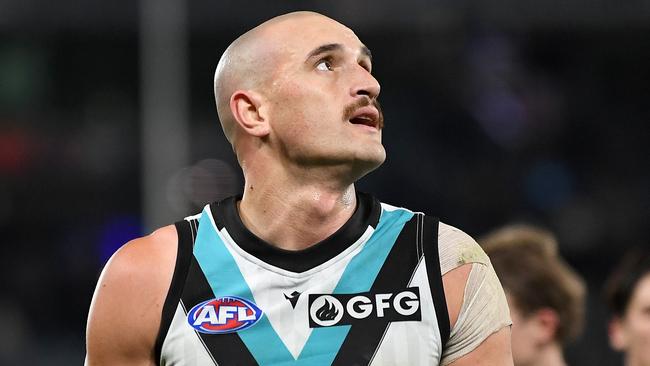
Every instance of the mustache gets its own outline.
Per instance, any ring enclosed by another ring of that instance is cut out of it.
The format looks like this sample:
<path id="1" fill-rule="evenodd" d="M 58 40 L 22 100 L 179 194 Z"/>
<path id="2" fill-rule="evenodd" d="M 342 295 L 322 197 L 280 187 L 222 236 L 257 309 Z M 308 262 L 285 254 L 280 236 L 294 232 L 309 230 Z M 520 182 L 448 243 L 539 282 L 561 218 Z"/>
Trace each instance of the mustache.
<path id="1" fill-rule="evenodd" d="M 376 108 L 378 112 L 378 116 L 377 123 L 379 129 L 383 129 L 384 125 L 384 121 L 383 112 L 380 105 L 379 100 L 375 99 L 364 97 L 349 105 L 344 108 L 343 116 L 343 120 L 347 120 L 351 119 L 354 113 L 360 108 L 372 105 L 372 106 Z"/>

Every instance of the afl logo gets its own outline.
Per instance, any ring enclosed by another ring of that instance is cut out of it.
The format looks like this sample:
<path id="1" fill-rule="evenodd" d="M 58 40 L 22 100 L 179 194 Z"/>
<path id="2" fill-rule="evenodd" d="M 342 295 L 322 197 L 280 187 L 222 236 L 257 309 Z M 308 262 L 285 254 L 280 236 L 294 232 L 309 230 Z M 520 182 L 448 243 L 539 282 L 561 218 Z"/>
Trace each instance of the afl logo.
<path id="1" fill-rule="evenodd" d="M 187 316 L 188 323 L 196 330 L 202 333 L 211 334 L 220 334 L 236 332 L 249 328 L 258 322 L 263 315 L 262 310 L 257 307 L 254 303 L 246 299 L 235 296 L 227 296 L 208 300 L 198 304 L 191 309 Z"/>

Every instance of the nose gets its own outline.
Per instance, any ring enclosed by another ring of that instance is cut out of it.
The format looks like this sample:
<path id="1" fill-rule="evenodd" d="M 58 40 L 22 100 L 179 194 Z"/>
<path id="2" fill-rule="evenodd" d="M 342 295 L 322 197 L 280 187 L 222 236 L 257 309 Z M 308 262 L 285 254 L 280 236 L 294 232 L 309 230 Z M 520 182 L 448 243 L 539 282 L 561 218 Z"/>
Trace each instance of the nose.
<path id="1" fill-rule="evenodd" d="M 356 69 L 357 71 L 355 74 L 355 79 L 351 89 L 351 95 L 354 97 L 364 95 L 372 99 L 376 99 L 380 92 L 380 84 L 371 73 L 359 64 Z"/>

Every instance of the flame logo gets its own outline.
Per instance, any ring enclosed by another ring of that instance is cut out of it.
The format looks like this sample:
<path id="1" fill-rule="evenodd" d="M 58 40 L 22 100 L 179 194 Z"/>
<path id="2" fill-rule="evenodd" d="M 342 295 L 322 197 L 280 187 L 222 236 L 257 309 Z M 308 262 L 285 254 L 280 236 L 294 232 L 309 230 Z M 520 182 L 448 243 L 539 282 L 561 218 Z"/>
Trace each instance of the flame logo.
<path id="1" fill-rule="evenodd" d="M 338 312 L 335 306 L 326 299 L 324 304 L 317 310 L 315 315 L 319 320 L 324 321 L 330 321 L 335 319 L 338 314 Z"/>

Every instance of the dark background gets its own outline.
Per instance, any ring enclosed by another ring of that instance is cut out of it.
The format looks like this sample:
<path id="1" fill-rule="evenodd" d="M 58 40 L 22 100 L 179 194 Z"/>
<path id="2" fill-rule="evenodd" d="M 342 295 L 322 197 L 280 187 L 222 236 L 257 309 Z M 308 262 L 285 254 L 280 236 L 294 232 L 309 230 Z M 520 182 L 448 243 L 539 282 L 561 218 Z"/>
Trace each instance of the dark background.
<path id="1" fill-rule="evenodd" d="M 543 225 L 558 235 L 561 253 L 586 279 L 589 286 L 588 322 L 583 337 L 566 351 L 570 365 L 619 365 L 621 358 L 609 349 L 606 338 L 606 315 L 600 295 L 604 278 L 628 247 L 648 245 L 650 82 L 650 1 L 378 1 L 346 2 L 284 1 L 72 1 L 0 0 L 0 365 L 80 365 L 84 355 L 84 329 L 90 301 L 99 272 L 110 254 L 124 242 L 199 210 L 203 204 L 237 192 L 243 180 L 218 123 L 212 95 L 213 70 L 224 48 L 238 35 L 272 16 L 298 9 L 317 10 L 350 26 L 373 52 L 374 73 L 382 85 L 381 99 L 387 121 L 383 139 L 389 156 L 384 166 L 361 181 L 359 187 L 390 203 L 433 214 L 477 237 L 500 225 L 514 221 Z"/>

